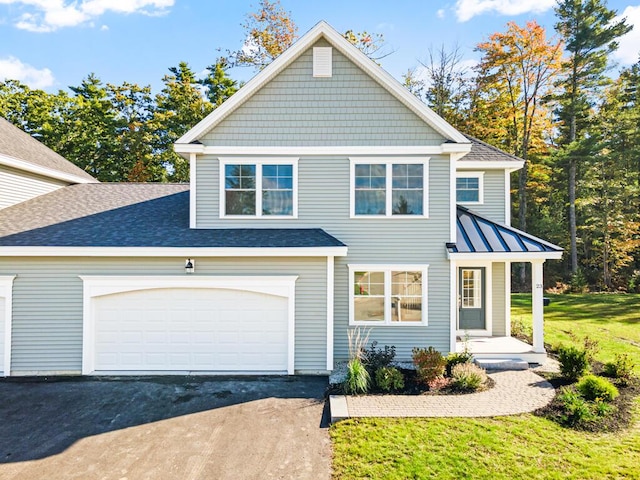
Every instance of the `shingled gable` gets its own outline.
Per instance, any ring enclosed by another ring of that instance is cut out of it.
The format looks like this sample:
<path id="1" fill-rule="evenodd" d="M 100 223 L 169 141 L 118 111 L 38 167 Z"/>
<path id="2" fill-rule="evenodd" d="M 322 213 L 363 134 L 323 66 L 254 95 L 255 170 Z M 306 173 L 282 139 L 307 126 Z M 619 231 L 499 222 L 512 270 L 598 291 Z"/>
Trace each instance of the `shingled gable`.
<path id="1" fill-rule="evenodd" d="M 98 181 L 87 173 L 28 134 L 13 125 L 5 119 L 0 117 L 0 164 L 55 179 L 71 183 L 94 183 Z"/>
<path id="2" fill-rule="evenodd" d="M 470 145 L 469 140 L 436 114 L 385 71 L 325 22 L 321 21 L 274 61 L 251 80 L 235 94 L 178 140 L 174 147 L 179 154 L 196 153 L 206 148 L 197 141 L 200 139 L 242 105 L 264 86 L 315 44 L 318 40 L 323 39 L 352 62 L 427 124 L 447 140 L 442 146 L 442 151 L 465 153 L 469 151 Z"/>

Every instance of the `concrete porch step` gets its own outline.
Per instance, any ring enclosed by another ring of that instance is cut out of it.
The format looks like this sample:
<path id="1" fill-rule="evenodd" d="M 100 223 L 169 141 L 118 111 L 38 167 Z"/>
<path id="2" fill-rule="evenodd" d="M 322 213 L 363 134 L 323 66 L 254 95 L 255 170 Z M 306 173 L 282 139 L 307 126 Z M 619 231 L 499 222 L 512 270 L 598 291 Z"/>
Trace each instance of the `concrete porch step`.
<path id="1" fill-rule="evenodd" d="M 517 358 L 476 358 L 474 361 L 477 365 L 486 370 L 527 370 L 529 367 L 529 363 L 523 359 Z"/>

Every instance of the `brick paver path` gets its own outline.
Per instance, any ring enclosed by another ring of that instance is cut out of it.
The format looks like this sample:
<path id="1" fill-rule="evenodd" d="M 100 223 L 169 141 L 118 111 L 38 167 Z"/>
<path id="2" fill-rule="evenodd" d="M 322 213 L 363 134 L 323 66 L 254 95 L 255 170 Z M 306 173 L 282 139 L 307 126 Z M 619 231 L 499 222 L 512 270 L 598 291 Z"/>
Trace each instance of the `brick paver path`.
<path id="1" fill-rule="evenodd" d="M 488 374 L 495 382 L 495 387 L 487 391 L 463 395 L 394 395 L 346 396 L 349 417 L 484 417 L 508 415 L 530 412 L 546 405 L 554 398 L 555 391 L 551 384 L 530 370 L 523 371 L 499 371 Z"/>

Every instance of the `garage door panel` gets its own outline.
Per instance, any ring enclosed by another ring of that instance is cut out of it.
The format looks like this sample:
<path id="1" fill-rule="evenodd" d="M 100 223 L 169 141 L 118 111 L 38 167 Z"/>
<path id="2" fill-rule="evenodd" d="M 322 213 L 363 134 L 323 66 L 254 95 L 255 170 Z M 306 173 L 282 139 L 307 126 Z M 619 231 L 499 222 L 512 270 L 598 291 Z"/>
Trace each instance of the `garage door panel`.
<path id="1" fill-rule="evenodd" d="M 257 371 L 281 371 L 287 369 L 288 299 L 271 295 L 223 289 L 181 289 L 177 288 L 135 291 L 95 298 L 95 371 L 158 370 Z"/>

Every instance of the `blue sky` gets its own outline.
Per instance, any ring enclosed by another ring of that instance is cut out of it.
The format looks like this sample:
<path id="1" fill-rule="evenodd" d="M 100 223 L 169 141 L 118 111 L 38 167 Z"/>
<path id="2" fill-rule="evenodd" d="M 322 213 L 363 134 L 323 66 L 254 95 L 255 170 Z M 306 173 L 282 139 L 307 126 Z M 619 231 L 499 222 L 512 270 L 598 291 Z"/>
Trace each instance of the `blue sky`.
<path id="1" fill-rule="evenodd" d="M 142 85 L 151 84 L 156 93 L 161 87 L 161 79 L 171 67 L 185 60 L 198 73 L 213 62 L 219 54 L 218 49 L 238 49 L 245 39 L 241 25 L 247 12 L 255 10 L 258 0 L 0 0 L 0 79 L 15 78 L 33 87 L 53 91 L 75 85 L 92 72 L 104 81 L 118 84 L 126 81 Z M 291 13 L 301 35 L 320 20 L 325 20 L 341 32 L 350 29 L 384 34 L 387 46 L 395 51 L 379 63 L 397 79 L 427 56 L 428 48 L 458 44 L 465 60 L 471 61 L 478 57 L 473 51 L 474 46 L 494 32 L 504 30 L 507 22 L 513 20 L 520 24 L 535 18 L 553 34 L 555 0 L 424 0 L 420 1 L 358 0 L 281 0 L 282 6 Z M 621 41 L 621 48 L 614 59 L 621 65 L 636 63 L 640 49 L 640 1 L 609 0 L 608 6 L 625 15 L 630 23 L 636 24 L 634 31 Z M 234 78 L 249 79 L 253 74 L 252 69 L 237 69 L 231 73 Z"/>

